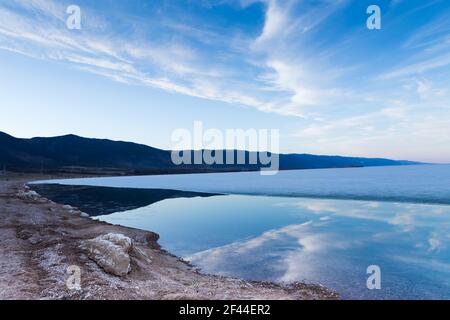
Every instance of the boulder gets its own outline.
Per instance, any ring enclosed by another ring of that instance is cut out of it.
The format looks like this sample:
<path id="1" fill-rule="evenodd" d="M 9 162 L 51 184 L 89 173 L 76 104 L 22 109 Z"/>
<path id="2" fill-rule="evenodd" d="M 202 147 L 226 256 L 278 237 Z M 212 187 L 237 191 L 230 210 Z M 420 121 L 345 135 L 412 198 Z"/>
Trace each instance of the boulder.
<path id="1" fill-rule="evenodd" d="M 27 189 L 25 190 L 19 190 L 17 194 L 18 197 L 25 200 L 37 200 L 41 197 L 40 196 L 37 192 Z"/>
<path id="2" fill-rule="evenodd" d="M 132 249 L 132 239 L 121 234 L 109 233 L 108 234 L 102 235 L 90 240 L 85 241 L 83 245 L 84 249 L 87 250 L 88 257 L 94 261 L 107 272 L 117 276 L 124 276 L 131 271 L 130 258 L 129 254 Z"/>

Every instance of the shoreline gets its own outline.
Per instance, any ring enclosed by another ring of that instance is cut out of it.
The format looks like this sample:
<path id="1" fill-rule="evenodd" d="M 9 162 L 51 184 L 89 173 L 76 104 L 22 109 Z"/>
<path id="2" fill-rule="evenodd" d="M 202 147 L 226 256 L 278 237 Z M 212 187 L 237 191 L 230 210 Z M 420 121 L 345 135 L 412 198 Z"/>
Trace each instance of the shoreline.
<path id="1" fill-rule="evenodd" d="M 162 249 L 158 243 L 159 236 L 152 232 L 115 225 L 84 217 L 77 209 L 53 202 L 37 195 L 30 196 L 26 183 L 39 179 L 61 178 L 56 176 L 25 174 L 12 174 L 0 175 L 0 238 L 2 245 L 0 256 L 0 299 L 126 299 L 173 300 L 184 299 L 188 300 L 231 299 L 239 300 L 248 299 L 273 300 L 339 299 L 339 295 L 321 285 L 298 283 L 283 285 L 269 282 L 249 281 L 241 279 L 205 274 L 178 257 Z M 81 243 L 85 241 L 109 233 L 118 233 L 130 238 L 136 251 L 130 254 L 131 272 L 121 277 L 107 273 L 95 262 L 89 258 Z M 67 267 L 77 265 L 81 271 L 81 290 L 70 290 L 66 284 L 68 278 Z"/>

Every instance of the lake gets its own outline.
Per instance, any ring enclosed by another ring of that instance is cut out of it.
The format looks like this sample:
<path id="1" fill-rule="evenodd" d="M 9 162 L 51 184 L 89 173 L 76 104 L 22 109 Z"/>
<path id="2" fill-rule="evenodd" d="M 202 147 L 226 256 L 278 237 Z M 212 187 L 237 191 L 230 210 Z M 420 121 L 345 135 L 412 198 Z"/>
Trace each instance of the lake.
<path id="1" fill-rule="evenodd" d="M 43 181 L 33 187 L 43 195 L 59 202 L 75 205 L 95 218 L 108 222 L 157 232 L 161 237 L 159 241 L 163 248 L 190 261 L 205 272 L 257 280 L 268 280 L 280 282 L 301 281 L 320 283 L 337 291 L 345 298 L 366 299 L 450 299 L 450 194 L 450 165 L 423 166 L 417 166 L 283 171 L 274 176 L 260 176 L 259 172 L 102 178 Z M 378 265 L 381 271 L 381 290 L 369 290 L 366 286 L 367 275 L 366 270 L 369 265 Z"/>

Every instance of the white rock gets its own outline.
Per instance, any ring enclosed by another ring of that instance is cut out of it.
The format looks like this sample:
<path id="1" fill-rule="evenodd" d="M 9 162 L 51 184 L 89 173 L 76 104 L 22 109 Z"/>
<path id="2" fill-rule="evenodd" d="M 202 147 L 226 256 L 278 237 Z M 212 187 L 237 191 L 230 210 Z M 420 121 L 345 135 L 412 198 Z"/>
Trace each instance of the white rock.
<path id="1" fill-rule="evenodd" d="M 33 197 L 39 197 L 39 194 L 37 192 L 30 190 L 32 191 L 28 191 L 27 194 L 28 196 Z"/>
<path id="2" fill-rule="evenodd" d="M 81 212 L 80 215 L 81 217 L 88 218 L 89 216 L 87 213 L 83 212 Z"/>
<path id="3" fill-rule="evenodd" d="M 39 194 L 37 192 L 30 190 L 32 191 L 24 190 L 20 190 L 17 194 L 17 196 L 23 199 L 32 200 L 36 200 L 40 198 Z"/>
<path id="4" fill-rule="evenodd" d="M 132 239 L 122 234 L 112 233 L 108 233 L 97 238 L 100 238 L 109 241 L 121 247 L 124 251 L 128 253 L 131 249 L 132 245 Z"/>
<path id="5" fill-rule="evenodd" d="M 132 248 L 132 240 L 129 238 L 121 234 L 109 233 L 90 240 L 85 241 L 84 247 L 88 252 L 88 257 L 94 261 L 107 272 L 119 276 L 123 276 L 127 274 L 131 271 L 130 258 L 129 253 Z"/>

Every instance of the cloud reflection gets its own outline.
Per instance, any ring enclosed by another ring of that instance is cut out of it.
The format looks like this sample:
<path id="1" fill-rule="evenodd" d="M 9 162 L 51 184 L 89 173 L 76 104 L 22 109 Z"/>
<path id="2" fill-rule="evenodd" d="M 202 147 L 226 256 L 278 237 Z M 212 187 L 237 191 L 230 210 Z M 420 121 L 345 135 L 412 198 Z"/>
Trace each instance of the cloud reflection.
<path id="1" fill-rule="evenodd" d="M 186 258 L 208 272 L 264 280 L 273 280 L 281 282 L 301 281 L 318 282 L 337 287 L 351 283 L 358 287 L 344 290 L 364 290 L 365 268 L 373 263 L 382 265 L 389 274 L 386 281 L 390 282 L 387 286 L 397 286 L 403 290 L 410 284 L 412 273 L 418 278 L 427 277 L 427 270 L 441 269 L 448 264 L 448 249 L 450 242 L 448 232 L 450 225 L 449 219 L 450 207 L 399 203 L 306 199 L 288 199 L 274 198 L 273 208 L 298 214 L 305 222 L 267 231 L 256 237 L 240 240 L 227 245 L 195 253 Z M 409 265 L 403 265 L 407 260 Z M 425 261 L 431 261 L 428 266 Z"/>

